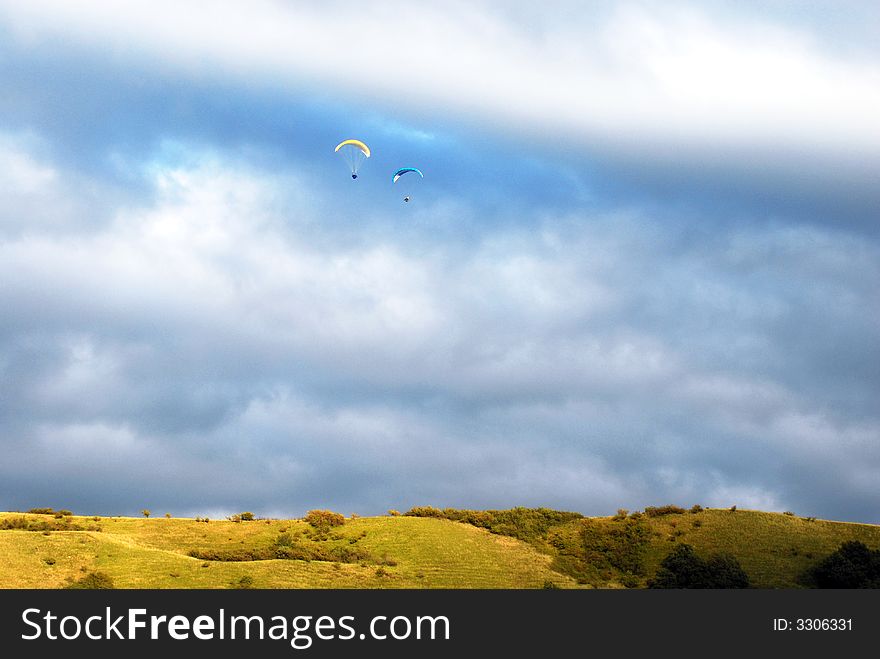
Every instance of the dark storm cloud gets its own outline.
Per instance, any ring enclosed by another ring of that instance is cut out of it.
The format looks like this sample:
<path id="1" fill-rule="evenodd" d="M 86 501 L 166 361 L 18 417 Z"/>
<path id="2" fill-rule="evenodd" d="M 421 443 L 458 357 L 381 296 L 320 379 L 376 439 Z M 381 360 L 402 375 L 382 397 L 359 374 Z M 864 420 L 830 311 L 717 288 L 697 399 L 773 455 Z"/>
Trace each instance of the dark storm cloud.
<path id="1" fill-rule="evenodd" d="M 469 248 L 411 241 L 412 231 L 391 242 L 381 225 L 350 242 L 318 241 L 302 207 L 297 225 L 275 223 L 270 193 L 278 181 L 238 162 L 221 160 L 175 174 L 153 207 L 137 210 L 98 235 L 5 241 L 3 278 L 22 282 L 3 289 L 3 307 L 18 310 L 3 322 L 4 435 L 15 449 L 5 468 L 9 506 L 27 507 L 51 490 L 71 505 L 89 507 L 105 493 L 127 513 L 145 506 L 195 514 L 249 508 L 289 514 L 322 504 L 362 513 L 422 503 L 465 506 L 552 505 L 598 513 L 665 500 L 817 509 L 837 517 L 872 519 L 873 496 L 857 482 L 814 481 L 808 497 L 799 479 L 819 471 L 876 470 L 876 416 L 856 401 L 876 395 L 879 383 L 867 372 L 842 373 L 831 365 L 877 343 L 872 326 L 852 322 L 870 308 L 877 246 L 843 234 L 807 228 L 743 229 L 718 236 L 699 247 L 650 217 L 626 215 L 533 219 L 533 227 L 491 231 Z M 803 351 L 786 327 L 815 327 L 822 351 Z M 31 490 L 20 484 L 49 470 L 59 485 Z M 848 327 L 846 344 L 822 335 L 828 327 Z"/>
<path id="2" fill-rule="evenodd" d="M 858 122 L 841 133 L 841 148 L 806 143 L 804 163 L 795 151 L 761 147 L 760 103 L 741 127 L 742 143 L 727 151 L 663 120 L 678 116 L 662 103 L 638 137 L 622 139 L 613 125 L 599 140 L 593 125 L 569 141 L 552 130 L 539 103 L 527 118 L 497 107 L 463 87 L 454 107 L 400 103 L 396 79 L 383 100 L 339 82 L 291 81 L 252 53 L 259 74 L 250 78 L 217 54 L 209 34 L 193 35 L 194 48 L 217 66 L 194 66 L 191 51 L 173 61 L 123 49 L 106 58 L 75 33 L 90 14 L 85 6 L 61 42 L 25 38 L 10 26 L 0 47 L 0 164 L 0 309 L 0 509 L 52 505 L 100 515 L 152 510 L 216 516 L 244 510 L 289 516 L 317 506 L 370 514 L 422 504 L 465 507 L 552 506 L 599 514 L 669 502 L 771 509 L 878 522 L 875 484 L 880 476 L 878 293 L 880 244 L 873 220 L 878 198 L 871 138 L 850 153 Z M 367 138 L 375 152 L 356 185 L 349 181 L 331 146 L 350 134 Z M 413 204 L 404 205 L 389 179 L 394 167 L 411 164 L 427 172 Z M 638 12 L 618 17 L 624 36 L 668 25 Z M 739 129 L 709 116 L 695 134 L 720 126 L 727 141 Z M 864 65 L 840 88 L 855 93 Z M 828 105 L 828 116 L 850 116 Z"/>

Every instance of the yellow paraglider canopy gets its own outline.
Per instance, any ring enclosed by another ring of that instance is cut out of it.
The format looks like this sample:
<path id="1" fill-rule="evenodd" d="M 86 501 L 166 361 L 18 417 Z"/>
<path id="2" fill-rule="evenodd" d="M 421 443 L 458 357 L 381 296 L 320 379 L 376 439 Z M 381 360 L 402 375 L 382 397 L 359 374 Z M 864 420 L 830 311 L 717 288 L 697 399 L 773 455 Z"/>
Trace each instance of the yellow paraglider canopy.
<path id="1" fill-rule="evenodd" d="M 366 157 L 370 158 L 370 150 L 368 146 L 363 142 L 359 140 L 355 139 L 347 139 L 338 144 L 335 148 L 335 152 L 338 152 L 341 148 L 345 146 L 350 145 L 359 149 L 363 152 Z"/>

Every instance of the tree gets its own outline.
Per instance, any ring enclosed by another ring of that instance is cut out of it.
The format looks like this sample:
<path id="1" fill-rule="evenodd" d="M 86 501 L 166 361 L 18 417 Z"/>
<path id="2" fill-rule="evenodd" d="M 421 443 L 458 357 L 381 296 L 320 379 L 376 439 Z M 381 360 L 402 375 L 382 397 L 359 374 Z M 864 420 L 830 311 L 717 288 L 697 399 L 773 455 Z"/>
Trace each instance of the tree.
<path id="1" fill-rule="evenodd" d="M 664 558 L 654 578 L 648 582 L 649 588 L 665 588 L 669 589 L 682 588 L 694 588 L 696 583 L 703 583 L 706 577 L 705 572 L 705 564 L 695 553 L 693 547 L 687 544 L 680 544 L 674 548 L 672 552 Z"/>
<path id="2" fill-rule="evenodd" d="M 143 509 L 145 510 L 142 510 L 142 513 L 145 518 L 149 518 L 151 513 L 151 511 L 147 509 Z"/>
<path id="3" fill-rule="evenodd" d="M 880 588 L 880 550 L 871 550 L 863 543 L 859 541 L 848 541 L 841 544 L 837 550 L 818 563 L 811 571 L 811 575 L 817 587 L 822 588 Z"/>
<path id="4" fill-rule="evenodd" d="M 716 554 L 705 560 L 698 556 L 690 545 L 680 544 L 664 559 L 654 578 L 647 583 L 650 588 L 748 588 L 750 579 L 733 556 L 725 554 Z"/>
<path id="5" fill-rule="evenodd" d="M 749 578 L 736 559 L 732 555 L 726 554 L 717 554 L 710 557 L 706 563 L 708 572 L 709 582 L 711 584 L 706 587 L 713 588 L 741 589 L 749 587 Z"/>

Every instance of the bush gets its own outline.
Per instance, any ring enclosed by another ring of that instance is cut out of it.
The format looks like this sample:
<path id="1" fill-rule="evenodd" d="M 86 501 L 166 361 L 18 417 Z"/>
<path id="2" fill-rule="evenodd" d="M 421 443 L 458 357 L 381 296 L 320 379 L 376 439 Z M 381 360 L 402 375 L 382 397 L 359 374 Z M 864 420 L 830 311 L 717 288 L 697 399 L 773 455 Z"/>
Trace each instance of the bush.
<path id="1" fill-rule="evenodd" d="M 239 517 L 241 521 L 254 521 L 254 514 L 251 512 L 243 512 L 239 514 Z"/>
<path id="2" fill-rule="evenodd" d="M 41 514 L 54 515 L 55 513 L 54 508 L 33 508 L 29 510 L 28 509 L 27 513 L 32 514 Z"/>
<path id="3" fill-rule="evenodd" d="M 267 560 L 276 557 L 274 551 L 269 547 L 258 550 L 244 549 L 226 550 L 208 549 L 200 550 L 194 549 L 189 551 L 188 555 L 196 559 L 205 560 L 227 562 L 243 562 L 259 560 Z"/>
<path id="4" fill-rule="evenodd" d="M 564 522 L 581 518 L 581 514 L 561 512 L 545 508 L 528 509 L 519 507 L 510 510 L 496 511 L 485 511 L 492 517 L 489 521 L 489 530 L 496 533 L 513 537 L 528 542 L 535 543 L 544 539 L 551 527 Z"/>
<path id="5" fill-rule="evenodd" d="M 794 513 L 791 511 L 785 511 L 784 510 L 783 515 L 790 516 L 794 516 Z"/>
<path id="6" fill-rule="evenodd" d="M 581 521 L 581 535 L 583 559 L 601 569 L 613 568 L 620 571 L 638 575 L 643 573 L 644 568 L 643 561 L 650 539 L 650 530 L 641 518 L 629 518 L 609 525 L 586 520 Z"/>
<path id="7" fill-rule="evenodd" d="M 863 543 L 859 541 L 849 541 L 841 544 L 836 551 L 820 561 L 810 572 L 813 581 L 818 588 L 880 588 L 880 550 L 871 550 Z"/>
<path id="8" fill-rule="evenodd" d="M 37 530 L 29 528 L 31 525 L 29 521 L 26 517 L 11 517 L 0 520 L 0 530 Z"/>
<path id="9" fill-rule="evenodd" d="M 666 505 L 659 507 L 646 507 L 644 511 L 645 514 L 650 517 L 658 517 L 673 514 L 683 514 L 687 511 L 685 509 L 674 505 Z"/>
<path id="10" fill-rule="evenodd" d="M 707 560 L 700 558 L 689 544 L 679 544 L 664 558 L 655 577 L 648 582 L 648 588 L 666 589 L 744 588 L 750 586 L 748 577 L 734 557 L 726 554 L 715 554 Z"/>
<path id="11" fill-rule="evenodd" d="M 230 589 L 251 589 L 255 588 L 254 583 L 254 578 L 248 575 L 244 575 L 237 580 L 232 580 L 230 583 Z"/>
<path id="12" fill-rule="evenodd" d="M 387 511 L 388 515 L 393 517 L 400 516 L 401 514 L 398 510 L 392 509 L 391 509 Z"/>
<path id="13" fill-rule="evenodd" d="M 405 516 L 426 517 L 441 518 L 445 518 L 443 511 L 431 506 L 423 506 L 421 507 L 414 507 L 404 514 Z"/>
<path id="14" fill-rule="evenodd" d="M 584 518 L 580 513 L 565 512 L 544 508 L 536 508 L 532 509 L 520 507 L 507 510 L 495 510 L 479 511 L 447 508 L 443 510 L 427 506 L 413 508 L 404 515 L 409 516 L 440 518 L 469 524 L 480 528 L 484 528 L 495 534 L 510 536 L 534 544 L 539 544 L 546 541 L 548 531 L 553 527 L 563 523 Z"/>
<path id="15" fill-rule="evenodd" d="M 195 559 L 225 562 L 245 562 L 276 559 L 291 560 L 339 562 L 352 563 L 364 561 L 376 562 L 368 551 L 348 546 L 327 547 L 320 545 L 298 545 L 294 543 L 287 545 L 276 543 L 274 546 L 226 550 L 210 549 L 192 549 L 187 554 Z"/>
<path id="16" fill-rule="evenodd" d="M 639 587 L 640 583 L 638 576 L 631 573 L 624 573 L 621 577 L 620 581 L 623 586 L 630 589 Z"/>
<path id="17" fill-rule="evenodd" d="M 627 518 L 629 511 L 626 509 L 620 508 L 622 509 L 618 509 L 616 515 L 612 518 L 616 521 L 621 521 Z"/>
<path id="18" fill-rule="evenodd" d="M 57 518 L 60 521 L 52 520 L 47 520 L 43 518 L 28 518 L 24 516 L 18 516 L 14 517 L 8 517 L 0 520 L 0 530 L 22 530 L 36 532 L 42 532 L 47 535 L 52 531 L 99 531 L 100 527 L 94 525 L 84 526 L 80 524 L 71 523 L 71 519 L 67 517 Z"/>
<path id="19" fill-rule="evenodd" d="M 151 514 L 151 511 L 147 509 L 144 509 L 140 512 L 142 512 L 142 514 L 145 518 L 149 518 Z"/>
<path id="20" fill-rule="evenodd" d="M 692 514 L 696 514 L 701 512 L 703 511 L 703 507 L 698 504 L 694 504 L 696 505 L 692 506 L 689 512 Z"/>
<path id="21" fill-rule="evenodd" d="M 388 556 L 387 551 L 385 554 L 384 552 L 379 562 L 380 565 L 395 566 L 398 564 L 396 560 Z"/>
<path id="22" fill-rule="evenodd" d="M 98 571 L 94 571 L 88 573 L 78 580 L 66 586 L 66 589 L 111 589 L 115 588 L 112 578 L 105 573 Z"/>
<path id="23" fill-rule="evenodd" d="M 544 581 L 542 588 L 545 589 L 560 589 L 559 585 L 553 581 L 548 579 Z"/>
<path id="24" fill-rule="evenodd" d="M 325 532 L 330 528 L 343 525 L 345 522 L 345 518 L 342 514 L 327 510 L 312 510 L 307 513 L 304 519 L 308 524 L 317 529 Z"/>

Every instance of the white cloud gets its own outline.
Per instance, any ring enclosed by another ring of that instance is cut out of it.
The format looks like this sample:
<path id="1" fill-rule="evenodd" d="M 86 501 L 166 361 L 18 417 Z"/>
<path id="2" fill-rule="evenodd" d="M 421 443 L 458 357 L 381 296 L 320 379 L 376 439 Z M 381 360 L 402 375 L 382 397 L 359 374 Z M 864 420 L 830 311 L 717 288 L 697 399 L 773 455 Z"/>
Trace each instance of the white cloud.
<path id="1" fill-rule="evenodd" d="M 472 505 L 548 504 L 599 513 L 672 501 L 760 507 L 796 506 L 798 484 L 780 472 L 786 467 L 808 475 L 831 465 L 837 475 L 858 474 L 857 484 L 816 483 L 816 490 L 838 511 L 851 504 L 863 510 L 870 493 L 863 484 L 877 463 L 875 411 L 860 422 L 827 401 L 870 393 L 877 384 L 849 378 L 829 386 L 811 352 L 789 355 L 789 335 L 773 323 L 853 325 L 855 350 L 870 344 L 876 331 L 856 324 L 874 290 L 849 281 L 872 278 L 877 249 L 829 231 L 743 227 L 693 252 L 647 218 L 596 215 L 489 231 L 467 246 L 427 240 L 414 249 L 412 232 L 385 232 L 381 224 L 319 222 L 323 191 L 295 171 L 272 175 L 220 154 L 202 154 L 192 146 L 186 167 L 169 162 L 149 167 L 158 194 L 143 207 L 120 206 L 112 221 L 89 233 L 46 232 L 0 240 L 0 304 L 11 312 L 0 317 L 0 384 L 16 417 L 0 419 L 1 429 L 22 447 L 13 469 L 40 462 L 26 438 L 33 436 L 47 450 L 60 445 L 53 467 L 69 473 L 83 460 L 95 459 L 109 475 L 127 455 L 142 482 L 149 483 L 158 464 L 163 489 L 186 488 L 187 472 L 209 473 L 199 491 L 210 501 L 211 483 L 227 483 L 223 497 L 253 497 L 276 506 L 280 482 L 291 505 L 385 506 L 421 503 Z M 325 482 L 340 483 L 332 501 L 320 501 Z M 778 260 L 746 258 L 763 244 Z M 805 382 L 797 376 L 801 362 L 816 370 Z M 221 457 L 236 455 L 234 475 Z M 433 237 L 429 209 L 422 232 Z M 837 280 L 853 299 L 839 300 Z M 72 185 L 59 168 L 55 184 Z M 826 342 L 836 357 L 849 349 Z"/>
<path id="2" fill-rule="evenodd" d="M 39 161 L 30 153 L 25 139 L 0 133 L 0 171 L 4 172 L 0 180 L 0 200 L 5 200 L 7 205 L 12 205 L 9 197 L 13 195 L 32 195 L 46 192 L 56 180 L 56 173 L 53 168 Z"/>
<path id="3" fill-rule="evenodd" d="M 772 160 L 782 148 L 801 161 L 820 154 L 846 163 L 880 156 L 880 135 L 875 122 L 880 113 L 880 64 L 869 56 L 832 53 L 808 32 L 757 17 L 747 19 L 684 4 L 656 6 L 626 2 L 607 12 L 560 2 L 558 19 L 552 11 L 524 15 L 501 3 L 445 3 L 431 6 L 407 1 L 372 3 L 342 2 L 311 5 L 261 0 L 244 4 L 238 2 L 102 1 L 35 0 L 25 3 L 2 1 L 0 11 L 18 38 L 32 44 L 72 41 L 108 54 L 118 61 L 137 61 L 203 77 L 231 76 L 297 85 L 315 84 L 345 95 L 363 96 L 385 105 L 432 113 L 449 113 L 511 128 L 523 136 L 545 136 L 642 153 L 648 146 L 666 158 L 680 159 L 705 149 L 721 161 L 740 152 Z"/>
<path id="4" fill-rule="evenodd" d="M 78 172 L 62 171 L 51 159 L 51 150 L 41 137 L 30 131 L 4 131 L 0 128 L 0 238 L 16 235 L 73 234 L 94 229 L 105 220 L 104 210 L 118 201 L 118 193 Z"/>

